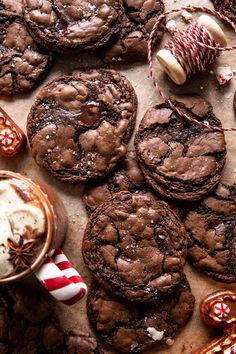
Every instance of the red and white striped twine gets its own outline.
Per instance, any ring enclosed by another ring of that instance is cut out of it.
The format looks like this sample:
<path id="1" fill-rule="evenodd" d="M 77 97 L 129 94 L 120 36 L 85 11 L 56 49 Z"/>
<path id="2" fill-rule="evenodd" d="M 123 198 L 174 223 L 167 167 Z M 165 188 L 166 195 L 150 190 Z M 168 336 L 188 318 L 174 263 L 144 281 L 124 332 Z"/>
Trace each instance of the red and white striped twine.
<path id="1" fill-rule="evenodd" d="M 236 45 L 225 47 L 220 47 L 216 44 L 208 30 L 202 25 L 196 24 L 189 26 L 186 30 L 174 32 L 171 40 L 166 45 L 166 46 L 176 58 L 185 71 L 188 77 L 192 75 L 198 71 L 202 71 L 206 70 L 207 65 L 211 64 L 221 52 L 236 49 Z M 155 34 L 162 20 L 168 15 L 185 10 L 190 12 L 201 11 L 206 12 L 215 16 L 228 23 L 234 30 L 236 33 L 236 26 L 230 19 L 216 11 L 208 8 L 188 5 L 188 6 L 168 11 L 159 16 L 150 34 L 148 42 L 148 60 L 150 72 L 150 76 L 157 92 L 169 106 L 172 110 L 190 122 L 211 130 L 222 131 L 236 131 L 236 128 L 224 128 L 216 126 L 212 126 L 207 123 L 199 121 L 190 116 L 177 107 L 171 99 L 166 96 L 159 86 L 155 78 L 152 58 L 153 56 L 153 45 L 155 38 Z"/>
<path id="2" fill-rule="evenodd" d="M 236 354 L 236 344 L 231 345 L 228 349 L 227 349 L 223 351 L 223 354 Z"/>
<path id="3" fill-rule="evenodd" d="M 216 58 L 220 55 L 220 51 L 218 49 L 219 46 L 214 40 L 207 29 L 202 25 L 195 23 L 187 28 L 186 30 L 180 31 L 175 32 L 171 40 L 167 44 L 166 46 L 171 52 L 184 69 L 188 77 L 194 74 L 199 71 L 204 71 L 208 65 L 215 61 Z M 204 46 L 198 46 L 198 41 L 216 48 L 215 50 L 211 50 Z"/>
<path id="4" fill-rule="evenodd" d="M 61 249 L 56 249 L 52 257 L 48 256 L 46 260 L 39 270 L 35 272 L 36 276 L 53 297 L 67 305 L 73 305 L 78 301 L 85 295 L 87 291 L 87 287 L 84 281 L 74 267 L 69 261 Z"/>

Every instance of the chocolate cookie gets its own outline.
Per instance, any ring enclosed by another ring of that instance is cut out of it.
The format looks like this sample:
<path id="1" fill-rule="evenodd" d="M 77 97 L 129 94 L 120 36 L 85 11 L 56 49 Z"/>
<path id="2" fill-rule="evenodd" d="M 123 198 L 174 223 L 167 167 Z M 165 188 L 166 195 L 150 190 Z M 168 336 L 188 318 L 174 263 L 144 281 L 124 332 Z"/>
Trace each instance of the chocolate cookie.
<path id="1" fill-rule="evenodd" d="M 69 332 L 67 339 L 67 354 L 104 354 L 103 350 L 102 349 L 98 344 L 95 338 L 90 335 L 89 333 L 85 333 L 81 331 L 76 329 Z"/>
<path id="2" fill-rule="evenodd" d="M 145 192 L 135 193 L 121 192 L 115 195 L 96 209 L 89 220 L 85 232 L 82 247 L 84 260 L 98 282 L 107 290 L 133 301 L 151 301 L 173 291 L 174 287 L 179 284 L 186 257 L 187 238 L 184 228 L 174 212 L 165 202 L 156 200 L 151 193 Z"/>
<path id="3" fill-rule="evenodd" d="M 47 297 L 42 297 L 38 291 L 30 287 L 23 286 L 5 287 L 1 286 L 0 291 L 0 321 L 1 325 L 0 338 L 0 353 L 7 354 L 40 354 L 44 353 L 51 354 L 66 354 L 64 343 L 64 333 L 60 327 L 58 319 L 55 314 L 54 314 Z"/>
<path id="4" fill-rule="evenodd" d="M 101 338 L 120 353 L 139 353 L 147 350 L 154 346 L 158 347 L 162 344 L 173 345 L 174 338 L 178 330 L 186 324 L 193 312 L 195 299 L 191 292 L 190 286 L 185 277 L 181 280 L 181 284 L 174 294 L 166 296 L 157 302 L 151 303 L 130 303 L 114 296 L 108 293 L 98 285 L 93 286 L 87 301 L 87 310 L 90 321 L 93 327 Z"/>
<path id="5" fill-rule="evenodd" d="M 0 13 L 6 12 L 9 13 L 15 13 L 19 15 L 23 15 L 22 0 L 0 0 Z"/>
<path id="6" fill-rule="evenodd" d="M 204 200 L 199 203 L 196 208 L 188 213 L 185 220 L 185 226 L 190 238 L 189 250 L 189 254 L 191 261 L 195 267 L 210 277 L 216 280 L 226 282 L 236 282 L 236 185 L 230 186 L 220 184 L 214 193 Z"/>
<path id="7" fill-rule="evenodd" d="M 225 16 L 229 18 L 234 22 L 236 23 L 236 4 L 234 0 L 212 0 L 212 1 L 214 5 L 215 9 Z"/>
<path id="8" fill-rule="evenodd" d="M 12 95 L 29 91 L 48 69 L 51 64 L 52 59 L 51 54 L 42 49 L 36 44 L 25 26 L 21 13 L 21 7 L 16 5 L 16 2 L 4 0 L 0 2 L 0 29 L 1 33 L 0 42 L 0 94 L 7 95 Z"/>
<path id="9" fill-rule="evenodd" d="M 124 0 L 124 7 L 125 15 L 122 22 L 122 29 L 115 35 L 111 39 L 105 47 L 99 52 L 104 61 L 109 63 L 114 61 L 121 62 L 134 62 L 146 60 L 148 51 L 148 39 L 155 22 L 164 11 L 164 4 L 162 0 Z M 164 30 L 164 20 L 156 32 L 156 42 L 162 38 Z"/>
<path id="10" fill-rule="evenodd" d="M 45 168 L 54 176 L 61 181 L 74 182 L 84 181 L 104 176 L 113 170 L 119 161 L 125 156 L 128 142 L 134 129 L 137 105 L 136 95 L 129 81 L 123 76 L 113 70 L 89 70 L 84 72 L 80 71 L 76 72 L 72 75 L 64 76 L 51 82 L 40 91 L 28 117 L 28 135 L 34 157 L 39 166 Z"/>
<path id="11" fill-rule="evenodd" d="M 136 192 L 147 191 L 151 193 L 150 189 L 146 183 L 142 172 L 137 162 L 136 157 L 134 151 L 129 151 L 123 161 L 119 163 L 113 174 L 109 176 L 101 181 L 96 182 L 87 184 L 84 190 L 83 198 L 83 203 L 85 206 L 88 214 L 92 213 L 96 208 L 104 202 L 111 198 L 113 194 L 123 191 Z M 181 219 L 186 214 L 185 211 L 186 207 L 178 202 L 168 200 L 168 204 L 172 209 Z"/>
<path id="12" fill-rule="evenodd" d="M 113 194 L 122 191 L 126 191 L 135 192 L 141 189 L 145 189 L 145 180 L 141 170 L 135 158 L 135 154 L 133 151 L 129 151 L 126 156 L 124 160 L 118 165 L 114 173 L 105 180 L 98 183 L 94 183 L 86 186 L 84 195 L 83 196 L 83 202 L 88 212 L 89 213 L 93 212 L 96 208 L 104 202 L 108 200 Z"/>
<path id="13" fill-rule="evenodd" d="M 216 187 L 220 180 L 226 157 L 226 146 L 224 134 L 225 133 L 204 128 L 196 124 L 191 123 L 174 112 L 164 103 L 149 109 L 142 120 L 135 138 L 135 143 L 136 153 L 146 180 L 152 188 L 162 195 L 178 200 L 187 201 L 197 200 L 203 197 Z M 221 127 L 221 122 L 214 115 L 210 104 L 202 98 L 198 96 L 184 96 L 178 98 L 174 101 L 176 105 L 191 116 L 200 121 L 207 122 L 212 125 Z"/>
<path id="14" fill-rule="evenodd" d="M 36 40 L 45 47 L 57 51 L 63 51 L 71 49 L 94 49 L 106 43 L 112 35 L 116 33 L 120 28 L 123 15 L 123 8 L 121 0 L 107 0 L 103 1 L 91 0 L 43 0 L 39 1 L 31 0 L 23 0 L 25 20 Z"/>

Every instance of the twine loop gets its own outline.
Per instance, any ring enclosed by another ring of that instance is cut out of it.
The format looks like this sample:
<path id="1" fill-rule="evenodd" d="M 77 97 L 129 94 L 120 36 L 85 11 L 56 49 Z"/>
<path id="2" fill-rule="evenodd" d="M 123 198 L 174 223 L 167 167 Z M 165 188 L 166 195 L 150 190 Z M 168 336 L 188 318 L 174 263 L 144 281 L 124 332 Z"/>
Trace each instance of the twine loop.
<path id="1" fill-rule="evenodd" d="M 183 68 L 187 75 L 189 77 L 199 71 L 205 71 L 208 65 L 214 62 L 221 52 L 230 51 L 236 49 L 236 45 L 224 47 L 220 47 L 215 41 L 210 33 L 205 26 L 197 23 L 196 23 L 183 30 L 174 32 L 172 37 L 165 46 L 174 56 Z M 168 15 L 179 12 L 184 10 L 192 12 L 201 11 L 206 12 L 217 17 L 226 22 L 236 31 L 236 25 L 229 18 L 210 8 L 194 6 L 191 5 L 168 11 L 159 16 L 150 34 L 148 42 L 148 60 L 150 72 L 150 76 L 152 80 L 157 92 L 169 106 L 172 110 L 190 122 L 211 130 L 221 131 L 236 131 L 236 128 L 224 128 L 213 126 L 195 119 L 175 106 L 174 102 L 169 98 L 165 94 L 159 86 L 154 75 L 153 62 L 152 58 L 153 56 L 153 45 L 155 37 L 155 34 L 162 20 Z"/>

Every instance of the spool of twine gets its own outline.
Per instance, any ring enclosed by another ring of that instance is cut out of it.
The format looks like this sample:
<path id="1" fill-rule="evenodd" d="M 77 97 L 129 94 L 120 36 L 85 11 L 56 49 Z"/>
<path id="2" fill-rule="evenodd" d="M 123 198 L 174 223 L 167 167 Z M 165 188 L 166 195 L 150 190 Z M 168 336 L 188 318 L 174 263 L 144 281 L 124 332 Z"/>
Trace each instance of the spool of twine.
<path id="1" fill-rule="evenodd" d="M 214 62 L 221 52 L 230 51 L 236 49 L 236 45 L 223 47 L 220 46 L 213 37 L 207 27 L 200 23 L 195 23 L 195 24 L 188 26 L 188 28 L 182 31 L 175 31 L 171 39 L 165 46 L 169 50 L 185 73 L 187 77 L 192 77 L 196 72 L 205 71 L 208 65 Z M 153 65 L 153 45 L 155 38 L 155 34 L 162 20 L 168 15 L 182 11 L 187 11 L 191 12 L 202 11 L 210 14 L 228 23 L 234 30 L 236 33 L 236 26 L 230 19 L 216 11 L 206 7 L 190 6 L 192 5 L 168 11 L 159 16 L 150 34 L 148 42 L 148 60 L 150 72 L 150 76 L 157 92 L 172 110 L 190 122 L 211 130 L 220 131 L 236 131 L 236 128 L 224 128 L 213 126 L 195 119 L 175 106 L 174 102 L 166 95 L 160 87 L 155 77 Z"/>

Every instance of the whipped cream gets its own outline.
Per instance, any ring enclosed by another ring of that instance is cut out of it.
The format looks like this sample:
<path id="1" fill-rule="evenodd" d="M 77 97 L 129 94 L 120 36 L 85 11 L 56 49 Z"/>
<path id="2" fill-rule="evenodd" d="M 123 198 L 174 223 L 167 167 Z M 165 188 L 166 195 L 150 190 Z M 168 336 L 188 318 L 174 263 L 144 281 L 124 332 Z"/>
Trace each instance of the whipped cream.
<path id="1" fill-rule="evenodd" d="M 14 268 L 12 264 L 9 260 L 9 253 L 8 240 L 9 238 L 16 243 L 18 243 L 20 239 L 26 232 L 28 228 L 32 229 L 38 234 L 43 234 L 46 230 L 46 220 L 44 212 L 39 203 L 37 203 L 37 198 L 35 195 L 35 200 L 28 202 L 24 201 L 17 192 L 13 185 L 11 184 L 11 180 L 2 180 L 0 183 L 0 255 L 0 277 L 4 277 L 13 272 Z M 27 238 L 25 242 L 30 241 Z"/>

